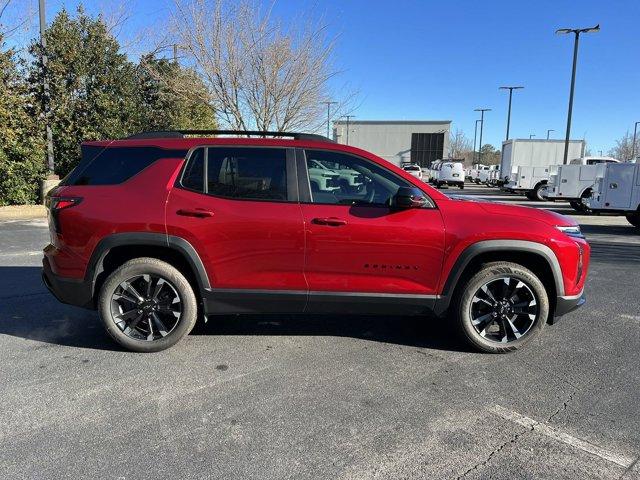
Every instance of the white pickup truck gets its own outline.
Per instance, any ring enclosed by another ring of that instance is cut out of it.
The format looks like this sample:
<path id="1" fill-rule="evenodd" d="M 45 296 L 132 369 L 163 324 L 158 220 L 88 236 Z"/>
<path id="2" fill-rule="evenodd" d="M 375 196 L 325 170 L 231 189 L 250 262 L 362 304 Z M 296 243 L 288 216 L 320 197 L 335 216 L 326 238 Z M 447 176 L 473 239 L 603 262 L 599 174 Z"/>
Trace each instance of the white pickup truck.
<path id="1" fill-rule="evenodd" d="M 562 165 L 558 166 L 557 172 L 551 175 L 549 179 L 547 193 L 547 199 L 555 201 L 568 201 L 572 207 L 577 211 L 583 211 L 587 210 L 583 200 L 589 197 L 591 193 L 593 185 L 598 177 L 603 175 L 605 168 L 598 168 L 598 165 L 613 163 L 619 163 L 619 161 L 610 157 L 584 157 L 571 160 L 568 165 Z"/>
<path id="2" fill-rule="evenodd" d="M 611 163 L 597 166 L 602 170 L 601 175 L 596 180 L 592 188 L 591 194 L 584 202 L 587 208 L 595 212 L 603 212 L 616 213 L 626 216 L 627 220 L 635 227 L 640 228 L 640 164 L 634 163 Z"/>

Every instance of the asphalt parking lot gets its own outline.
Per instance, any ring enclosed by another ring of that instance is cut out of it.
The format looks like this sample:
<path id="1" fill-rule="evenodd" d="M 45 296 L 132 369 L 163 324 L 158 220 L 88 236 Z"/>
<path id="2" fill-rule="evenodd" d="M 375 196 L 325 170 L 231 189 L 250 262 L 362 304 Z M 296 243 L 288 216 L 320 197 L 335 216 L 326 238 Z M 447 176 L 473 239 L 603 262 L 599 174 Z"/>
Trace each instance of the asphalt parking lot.
<path id="1" fill-rule="evenodd" d="M 162 353 L 143 355 L 121 351 L 104 333 L 95 313 L 57 303 L 40 282 L 41 251 L 49 235 L 44 219 L 0 222 L 0 478 L 113 478 L 330 479 L 473 478 L 640 479 L 640 235 L 621 217 L 576 216 L 593 247 L 587 306 L 564 317 L 524 350 L 502 356 L 472 353 L 454 339 L 446 324 L 418 318 L 376 317 L 259 316 L 214 318 L 175 347 Z M 553 209 L 568 214 L 574 211 L 559 204 L 537 203 L 482 187 L 453 192 Z"/>

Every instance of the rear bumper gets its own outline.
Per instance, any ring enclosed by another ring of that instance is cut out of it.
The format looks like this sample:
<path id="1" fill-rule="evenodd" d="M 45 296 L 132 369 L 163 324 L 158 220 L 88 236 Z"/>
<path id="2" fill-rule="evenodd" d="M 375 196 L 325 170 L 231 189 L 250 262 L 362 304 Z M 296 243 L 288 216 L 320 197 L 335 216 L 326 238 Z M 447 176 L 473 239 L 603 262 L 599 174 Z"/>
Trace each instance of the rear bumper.
<path id="1" fill-rule="evenodd" d="M 560 317 L 566 314 L 575 310 L 580 307 L 586 303 L 586 297 L 583 290 L 580 294 L 573 296 L 558 296 L 557 298 L 555 312 L 555 317 Z"/>
<path id="2" fill-rule="evenodd" d="M 63 303 L 90 309 L 95 309 L 93 302 L 91 284 L 81 279 L 71 279 L 58 276 L 53 273 L 47 257 L 43 258 L 43 267 L 42 276 L 43 282 L 48 289 L 54 296 L 58 300 Z"/>

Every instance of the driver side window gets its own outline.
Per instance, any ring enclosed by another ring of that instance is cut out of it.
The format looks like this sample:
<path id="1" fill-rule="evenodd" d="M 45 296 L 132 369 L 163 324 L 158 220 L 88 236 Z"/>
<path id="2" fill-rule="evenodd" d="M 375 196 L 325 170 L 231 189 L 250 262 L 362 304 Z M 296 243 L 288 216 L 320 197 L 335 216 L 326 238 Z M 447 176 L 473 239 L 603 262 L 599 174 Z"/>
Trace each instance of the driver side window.
<path id="1" fill-rule="evenodd" d="M 322 204 L 367 205 L 388 206 L 400 187 L 411 187 L 412 185 L 384 168 L 372 162 L 359 157 L 338 152 L 318 150 L 306 150 L 305 153 L 311 191 L 312 202 Z"/>

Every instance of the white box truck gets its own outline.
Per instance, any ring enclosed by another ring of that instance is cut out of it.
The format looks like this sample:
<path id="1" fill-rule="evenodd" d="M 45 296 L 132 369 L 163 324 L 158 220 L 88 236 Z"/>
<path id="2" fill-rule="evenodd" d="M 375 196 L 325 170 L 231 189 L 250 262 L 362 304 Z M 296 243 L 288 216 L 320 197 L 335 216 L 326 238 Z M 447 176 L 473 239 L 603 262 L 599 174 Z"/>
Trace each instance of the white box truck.
<path id="1" fill-rule="evenodd" d="M 598 166 L 604 170 L 602 176 L 597 178 L 592 188 L 591 196 L 584 201 L 586 207 L 595 212 L 602 212 L 617 213 L 625 216 L 630 223 L 636 227 L 640 228 L 640 164 L 634 163 L 610 163 Z"/>
<path id="2" fill-rule="evenodd" d="M 559 165 L 556 174 L 551 175 L 548 183 L 547 198 L 553 201 L 568 201 L 572 207 L 577 211 L 585 211 L 586 207 L 582 200 L 589 197 L 596 179 L 604 174 L 605 169 L 598 166 L 610 163 L 619 163 L 619 161 L 610 157 L 584 157 L 570 160 L 568 165 Z"/>
<path id="3" fill-rule="evenodd" d="M 549 176 L 557 171 L 557 166 L 563 164 L 564 154 L 564 140 L 513 139 L 503 142 L 503 152 L 500 169 L 501 179 L 504 183 L 503 189 L 515 193 L 522 193 L 532 200 L 544 200 Z M 585 140 L 571 140 L 569 144 L 568 159 L 584 157 L 586 145 Z"/>

